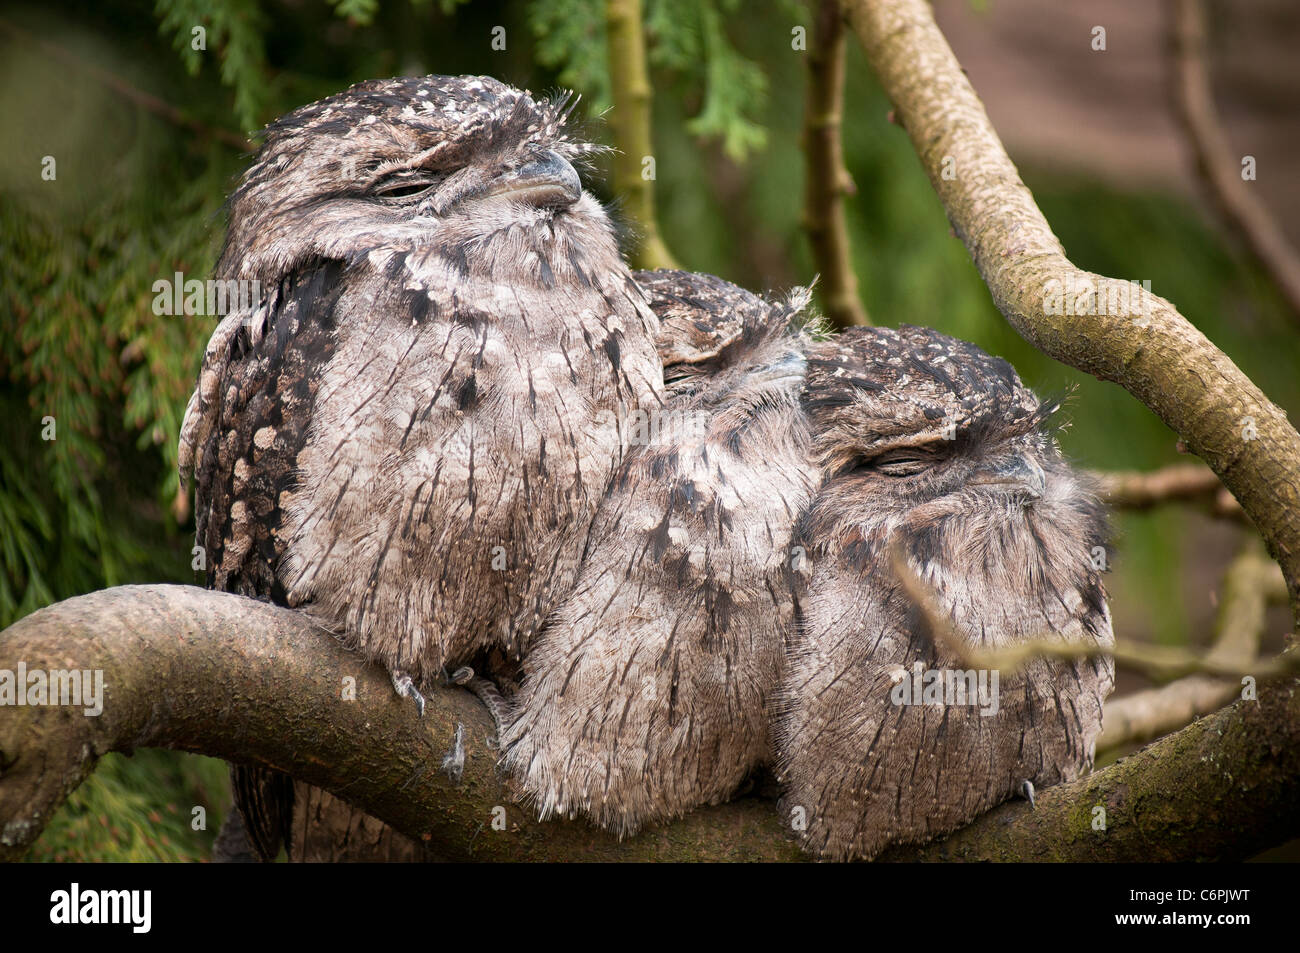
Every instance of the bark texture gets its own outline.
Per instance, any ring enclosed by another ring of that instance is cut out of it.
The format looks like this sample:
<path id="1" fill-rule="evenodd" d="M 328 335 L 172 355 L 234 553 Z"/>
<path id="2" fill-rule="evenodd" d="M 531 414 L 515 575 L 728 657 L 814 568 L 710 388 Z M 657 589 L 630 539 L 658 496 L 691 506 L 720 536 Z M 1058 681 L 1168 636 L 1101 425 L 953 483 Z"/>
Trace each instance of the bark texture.
<path id="1" fill-rule="evenodd" d="M 1159 416 L 1219 476 L 1260 531 L 1286 577 L 1293 612 L 1300 620 L 1300 437 L 1287 418 L 1232 361 L 1164 299 L 1130 283 L 1081 270 L 1070 262 L 996 135 L 981 102 L 936 24 L 926 0 L 847 0 L 846 13 L 951 220 L 1004 317 L 1029 342 L 1049 356 L 1103 380 L 1117 382 Z"/>
<path id="2" fill-rule="evenodd" d="M 159 746 L 273 767 L 352 802 L 447 859 L 512 860 L 787 860 L 801 857 L 768 805 L 753 799 L 698 811 L 675 824 L 623 842 L 580 821 L 537 823 L 528 809 L 512 801 L 496 771 L 492 721 L 476 697 L 458 687 L 432 693 L 422 721 L 409 700 L 397 698 L 387 674 L 352 654 L 298 613 L 237 595 L 178 585 L 122 586 L 71 599 L 32 613 L 0 634 L 0 669 L 98 669 L 104 670 L 105 694 L 103 715 L 87 718 L 79 707 L 0 707 L 0 860 L 14 860 L 33 842 L 56 809 L 106 752 Z M 440 770 L 458 723 L 464 725 L 464 769 L 459 784 Z M 344 678 L 355 678 L 356 701 L 343 701 Z M 492 828 L 504 808 L 506 831 Z"/>
<path id="3" fill-rule="evenodd" d="M 156 746 L 269 765 L 332 792 L 428 846 L 436 857 L 479 860 L 786 861 L 804 858 L 768 800 L 751 796 L 699 811 L 621 842 L 581 821 L 537 822 L 529 809 L 514 802 L 497 772 L 490 719 L 476 697 L 458 688 L 432 693 L 423 721 L 393 690 L 385 673 L 349 653 L 298 613 L 236 595 L 175 585 L 123 586 L 71 599 L 31 614 L 0 634 L 0 669 L 103 669 L 105 684 L 104 713 L 89 718 L 77 707 L 26 706 L 0 709 L 0 860 L 15 860 L 33 843 L 54 812 L 105 752 Z M 1247 855 L 1300 833 L 1300 682 L 1285 676 L 1259 687 L 1259 701 L 1239 703 L 1087 778 L 1040 793 L 1038 811 L 1021 802 L 1000 808 L 937 845 L 893 849 L 892 859 L 1223 859 Z M 459 724 L 464 726 L 464 775 L 455 783 L 440 768 Z M 1108 830 L 1100 836 L 1090 826 L 1095 805 L 1106 805 Z M 356 701 L 343 700 L 347 678 L 355 679 Z"/>
<path id="4" fill-rule="evenodd" d="M 841 129 L 843 113 L 845 62 L 845 31 L 840 0 L 820 0 L 807 54 L 808 75 L 803 132 L 803 147 L 806 161 L 803 227 L 807 233 L 820 281 L 818 292 L 828 322 L 837 329 L 872 324 L 859 295 L 857 276 L 854 271 L 845 212 L 845 199 L 857 191 L 843 161 Z"/>
<path id="5" fill-rule="evenodd" d="M 624 212 L 640 231 L 640 241 L 630 257 L 635 267 L 646 270 L 679 268 L 659 232 L 654 199 L 654 178 L 643 167 L 643 160 L 653 157 L 651 116 L 652 96 L 647 65 L 641 0 L 606 0 L 605 8 L 611 87 L 614 106 L 609 112 L 608 120 L 617 151 L 613 159 L 613 184 L 616 192 L 625 197 Z"/>

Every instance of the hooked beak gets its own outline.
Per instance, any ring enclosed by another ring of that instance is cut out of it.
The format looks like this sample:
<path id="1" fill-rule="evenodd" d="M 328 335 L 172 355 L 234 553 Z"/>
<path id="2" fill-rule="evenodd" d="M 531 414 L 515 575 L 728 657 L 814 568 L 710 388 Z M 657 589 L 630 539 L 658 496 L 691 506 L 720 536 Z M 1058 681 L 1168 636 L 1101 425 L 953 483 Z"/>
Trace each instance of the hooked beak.
<path id="1" fill-rule="evenodd" d="M 582 195 L 582 186 L 577 172 L 567 160 L 553 151 L 548 150 L 525 164 L 500 175 L 485 186 L 481 196 L 504 196 L 542 208 L 559 208 L 574 204 Z"/>
<path id="2" fill-rule="evenodd" d="M 1038 463 L 1023 454 L 1014 454 L 980 469 L 969 482 L 974 485 L 987 485 L 1003 487 L 1024 495 L 1029 500 L 1036 500 L 1041 498 L 1045 490 L 1046 479 L 1044 471 Z"/>

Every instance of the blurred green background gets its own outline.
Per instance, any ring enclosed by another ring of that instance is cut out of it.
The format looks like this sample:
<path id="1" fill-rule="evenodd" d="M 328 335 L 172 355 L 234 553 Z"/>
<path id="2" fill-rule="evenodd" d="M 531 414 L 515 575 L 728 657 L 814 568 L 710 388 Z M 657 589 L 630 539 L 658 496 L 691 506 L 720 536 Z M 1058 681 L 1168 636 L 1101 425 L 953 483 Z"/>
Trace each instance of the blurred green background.
<path id="1" fill-rule="evenodd" d="M 52 2 L 0 13 L 0 263 L 0 627 L 54 600 L 116 584 L 152 581 L 189 582 L 193 524 L 176 476 L 176 435 L 212 322 L 205 317 L 154 317 L 152 283 L 177 271 L 203 277 L 215 262 L 223 227 L 221 203 L 248 158 L 211 131 L 250 132 L 282 112 L 366 78 L 404 73 L 486 73 L 538 92 L 568 86 L 584 92 L 590 136 L 609 141 L 598 114 L 610 105 L 601 0 L 537 0 L 501 4 L 447 0 L 195 0 Z M 801 3 L 740 4 L 739 0 L 646 0 L 660 226 L 678 262 L 763 291 L 809 282 L 815 271 L 800 225 L 803 170 L 799 141 L 806 62 L 791 46 L 791 29 L 813 21 Z M 933 193 L 856 45 L 850 43 L 844 152 L 858 192 L 848 205 L 853 254 L 865 304 L 877 324 L 929 324 L 1007 357 L 1039 391 L 1073 390 L 1065 450 L 1085 467 L 1146 470 L 1179 460 L 1173 433 L 1122 389 L 1092 379 L 1037 354 L 1001 319 Z M 1287 411 L 1300 410 L 1300 335 L 1283 302 L 1265 278 L 1186 192 L 1055 161 L 1021 162 L 1023 175 L 1076 265 L 1114 277 L 1150 280 Z M 229 798 L 223 763 L 167 752 L 143 751 L 130 758 L 110 755 L 51 824 L 29 859 L 205 859 Z M 1175 644 L 1204 642 L 1213 611 L 1211 594 L 1242 533 L 1183 509 L 1120 517 L 1111 586 L 1117 635 Z M 964 6 L 967 30 L 996 30 L 994 3 Z M 166 120 L 122 92 L 128 86 L 175 108 L 184 121 Z M 189 49 L 195 25 L 205 27 L 207 51 Z M 57 420 L 57 441 L 40 439 L 45 416 Z M 191 829 L 193 807 L 207 809 L 206 830 Z M 40 176 L 45 155 L 57 160 L 56 180 Z M 497 26 L 505 27 L 506 50 L 491 48 Z M 1274 636 L 1288 625 L 1283 611 L 1269 620 Z M 589 187 L 612 202 L 607 182 L 596 178 Z"/>

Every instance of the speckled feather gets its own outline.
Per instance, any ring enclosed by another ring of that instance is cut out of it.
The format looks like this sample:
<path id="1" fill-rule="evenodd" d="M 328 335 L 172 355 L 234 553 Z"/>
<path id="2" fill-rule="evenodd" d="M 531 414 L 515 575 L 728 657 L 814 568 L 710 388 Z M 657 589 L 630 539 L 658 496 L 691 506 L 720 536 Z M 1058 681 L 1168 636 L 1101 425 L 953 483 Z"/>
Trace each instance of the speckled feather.
<path id="1" fill-rule="evenodd" d="M 483 652 L 524 657 L 526 676 L 505 734 L 505 762 L 542 813 L 583 813 L 620 833 L 726 797 L 777 746 L 790 808 L 808 812 L 807 846 L 826 857 L 870 857 L 890 842 L 924 839 L 958 825 L 1012 793 L 1021 779 L 1049 785 L 1086 769 L 1114 673 L 1109 659 L 1035 663 L 1003 682 L 1000 715 L 889 705 L 888 690 L 912 660 L 948 666 L 888 570 L 887 546 L 895 539 L 970 640 L 994 646 L 1047 635 L 1109 646 L 1110 623 L 1092 553 L 1106 538 L 1100 508 L 1062 460 L 1044 424 L 1052 412 L 1023 387 L 1008 364 L 925 328 L 866 329 L 814 344 L 786 327 L 803 300 L 773 306 L 716 278 L 674 272 L 628 274 L 600 205 L 583 193 L 559 209 L 492 193 L 492 184 L 550 156 L 575 161 L 594 149 L 565 134 L 566 102 L 543 103 L 486 77 L 427 77 L 368 82 L 278 120 L 231 201 L 229 230 L 217 277 L 261 282 L 257 306 L 225 317 L 214 332 L 181 434 L 181 463 L 195 474 L 198 541 L 207 550 L 209 585 L 301 607 L 368 656 L 427 683 L 443 667 Z M 333 797 L 298 784 L 295 855 L 327 859 L 418 856 L 418 848 Z M 250 770 L 236 792 L 264 855 L 289 830 L 285 779 Z M 1033 504 L 979 478 L 1017 454 L 1044 482 Z M 628 416 L 638 407 L 660 414 L 657 441 L 629 447 Z M 888 476 L 876 464 L 900 452 L 933 456 L 923 474 Z M 377 189 L 410 181 L 423 190 L 409 201 L 377 200 Z"/>
<path id="2" fill-rule="evenodd" d="M 894 705 L 890 692 L 920 661 L 927 670 L 964 668 L 938 645 L 891 569 L 891 547 L 898 545 L 913 571 L 933 589 L 960 636 L 976 647 L 999 648 L 1033 639 L 1054 638 L 1105 649 L 1114 643 L 1095 552 L 1105 550 L 1106 528 L 1101 505 L 1062 458 L 1044 422 L 1056 405 L 1042 405 L 1005 362 L 930 329 L 857 329 L 811 347 L 804 401 L 825 480 L 800 524 L 798 539 L 807 547 L 812 576 L 799 594 L 800 612 L 780 700 L 777 732 L 785 811 L 809 848 L 829 859 L 870 858 L 890 843 L 918 842 L 954 829 L 1017 792 L 1026 779 L 1040 787 L 1071 779 L 1091 766 L 1103 701 L 1113 686 L 1113 662 L 1107 655 L 1074 661 L 1034 660 L 1015 673 L 1000 672 L 1000 709 L 987 717 L 972 705 Z M 925 465 L 910 474 L 908 459 L 919 454 Z M 1003 480 L 1007 474 L 1023 474 L 1024 484 Z M 1038 498 L 1023 488 L 1042 482 Z"/>
<path id="3" fill-rule="evenodd" d="M 564 164 L 593 150 L 565 135 L 566 102 L 544 103 L 488 77 L 432 77 L 371 81 L 296 111 L 267 127 L 265 143 L 231 199 L 227 239 L 216 277 L 260 282 L 264 297 L 253 310 L 227 316 L 214 333 L 181 433 L 181 465 L 195 474 L 199 540 L 208 549 L 209 584 L 302 608 L 367 656 L 426 685 L 444 668 L 491 646 L 520 654 L 555 600 L 570 587 L 596 506 L 625 450 L 619 429 L 596 424 L 601 410 L 617 416 L 662 403 L 662 369 L 653 345 L 659 325 L 619 254 L 610 220 Z M 536 201 L 502 189 L 541 165 L 556 172 L 558 184 Z M 249 824 L 264 853 L 272 847 L 269 823 Z"/>
<path id="4" fill-rule="evenodd" d="M 587 194 L 560 210 L 477 196 L 481 184 L 548 149 L 567 156 L 584 150 L 561 135 L 564 110 L 486 78 L 433 77 L 370 82 L 306 107 L 269 126 L 266 144 L 232 199 L 230 231 L 217 276 L 260 280 L 274 289 L 323 274 L 330 283 L 314 291 L 312 313 L 281 321 L 277 293 L 255 313 L 226 320 L 265 325 L 252 349 L 218 346 L 210 352 L 183 431 L 182 455 L 199 477 L 199 511 L 215 551 L 214 583 L 225 586 L 247 550 L 283 560 L 272 568 L 289 601 L 319 616 L 369 655 L 424 680 L 488 643 L 523 648 L 554 590 L 565 588 L 553 567 L 576 563 L 587 523 L 622 450 L 616 430 L 594 426 L 598 412 L 659 405 L 662 373 L 653 345 L 658 323 L 622 261 L 604 210 Z M 399 168 L 435 169 L 443 177 L 430 199 L 398 210 L 375 203 L 365 192 L 374 180 Z M 277 383 L 278 347 L 298 361 L 296 384 Z M 232 488 L 241 470 L 250 474 L 254 503 Z M 229 506 L 211 507 L 217 482 L 228 485 Z M 273 529 L 283 538 L 279 550 L 258 535 Z M 265 452 L 275 456 L 275 474 L 262 471 Z M 506 570 L 490 568 L 502 546 Z M 214 460 L 208 452 L 216 440 L 226 453 Z M 245 327 L 230 341 L 248 341 Z"/>
<path id="5" fill-rule="evenodd" d="M 805 297 L 774 306 L 716 278 L 675 272 L 637 274 L 666 330 L 660 341 L 671 398 L 657 436 L 631 452 L 602 505 L 575 590 L 552 614 L 526 663 L 513 718 L 502 733 L 503 764 L 542 816 L 581 814 L 621 834 L 729 797 L 752 769 L 770 760 L 769 701 L 778 684 L 792 618 L 790 533 L 816 481 L 798 400 L 804 372 L 803 339 L 789 328 Z"/>

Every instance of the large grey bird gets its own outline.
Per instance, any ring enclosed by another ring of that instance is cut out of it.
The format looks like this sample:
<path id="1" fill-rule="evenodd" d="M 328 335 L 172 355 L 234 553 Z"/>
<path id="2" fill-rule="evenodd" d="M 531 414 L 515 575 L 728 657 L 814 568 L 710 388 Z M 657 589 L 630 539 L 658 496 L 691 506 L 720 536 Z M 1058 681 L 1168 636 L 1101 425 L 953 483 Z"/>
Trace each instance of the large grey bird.
<path id="1" fill-rule="evenodd" d="M 958 827 L 1015 793 L 1073 778 L 1091 766 L 1104 698 L 1113 686 L 1113 661 L 1102 653 L 1114 643 L 1099 569 L 1105 565 L 1106 529 L 1102 506 L 1061 456 L 1048 423 L 1056 404 L 1039 402 L 1006 362 L 930 329 L 854 329 L 811 348 L 804 401 L 824 482 L 800 524 L 798 540 L 806 547 L 811 578 L 798 594 L 799 612 L 776 732 L 786 815 L 809 849 L 828 859 L 870 858 L 891 843 L 920 842 Z M 970 646 L 985 653 L 1039 639 L 1064 641 L 1094 654 L 1072 659 L 1035 658 L 1020 669 L 980 671 L 965 662 Z"/>
<path id="2" fill-rule="evenodd" d="M 227 315 L 213 333 L 181 433 L 181 463 L 196 479 L 197 539 L 206 552 L 209 585 L 306 610 L 368 658 L 385 664 L 399 689 L 416 699 L 440 672 L 492 647 L 514 656 L 525 652 L 555 599 L 570 588 L 596 507 L 625 449 L 625 430 L 607 422 L 662 403 L 662 371 L 654 346 L 658 323 L 620 256 L 613 229 L 601 205 L 582 188 L 573 164 L 591 149 L 565 134 L 566 103 L 541 101 L 490 78 L 429 76 L 367 82 L 293 112 L 267 127 L 264 144 L 229 202 L 229 231 L 215 277 L 258 284 L 255 307 Z M 259 854 L 274 856 L 292 818 L 287 782 L 253 770 L 236 776 L 237 799 Z"/>
<path id="3" fill-rule="evenodd" d="M 790 327 L 805 298 L 775 306 L 714 277 L 676 272 L 637 273 L 662 323 L 661 348 L 670 400 L 659 417 L 642 421 L 642 439 L 629 453 L 600 509 L 575 588 L 549 617 L 523 665 L 524 678 L 501 736 L 502 764 L 542 817 L 582 815 L 621 834 L 729 798 L 756 767 L 770 762 L 771 697 L 778 686 L 793 616 L 792 577 L 802 561 L 790 549 L 790 534 L 817 481 L 799 399 L 805 374 L 804 337 Z"/>

